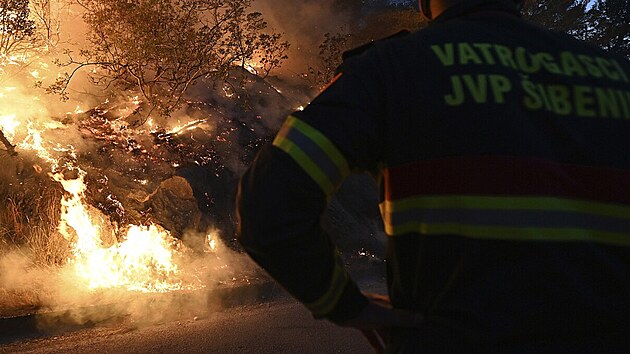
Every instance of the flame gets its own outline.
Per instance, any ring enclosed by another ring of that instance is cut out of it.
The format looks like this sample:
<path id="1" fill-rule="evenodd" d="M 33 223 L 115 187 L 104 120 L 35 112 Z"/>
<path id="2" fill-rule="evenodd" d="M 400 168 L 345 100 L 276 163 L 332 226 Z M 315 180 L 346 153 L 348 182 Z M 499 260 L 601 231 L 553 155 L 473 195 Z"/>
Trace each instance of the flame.
<path id="1" fill-rule="evenodd" d="M 17 146 L 20 148 L 26 150 L 31 150 L 36 152 L 37 156 L 51 164 L 52 171 L 57 171 L 59 168 L 59 160 L 52 155 L 49 150 L 44 147 L 44 139 L 42 138 L 42 134 L 43 130 L 40 130 L 36 128 L 34 123 L 28 120 L 27 125 L 27 130 L 28 134 L 24 140 Z"/>
<path id="2" fill-rule="evenodd" d="M 72 263 L 75 267 L 76 273 L 86 281 L 89 289 L 121 287 L 131 290 L 146 292 L 163 292 L 185 288 L 180 282 L 174 280 L 180 271 L 173 259 L 172 244 L 173 240 L 168 232 L 161 230 L 155 225 L 146 226 L 130 225 L 122 242 L 105 249 L 92 243 L 87 245 L 89 248 L 85 250 L 78 250 Z"/>
<path id="3" fill-rule="evenodd" d="M 260 66 L 258 63 L 253 63 L 247 62 L 244 64 L 244 68 L 249 72 L 254 75 L 258 75 L 258 72 L 256 68 Z"/>
<path id="4" fill-rule="evenodd" d="M 180 289 L 192 289 L 199 286 L 185 283 L 178 279 L 181 272 L 176 260 L 178 242 L 166 231 L 155 225 L 142 226 L 136 225 L 129 225 L 124 228 L 126 232 L 118 241 L 114 232 L 109 230 L 115 229 L 99 211 L 87 205 L 85 195 L 87 188 L 85 181 L 87 173 L 75 165 L 77 154 L 73 145 L 64 146 L 47 141 L 43 136 L 47 129 L 58 129 L 62 126 L 53 122 L 41 125 L 28 120 L 26 127 L 27 135 L 18 146 L 22 149 L 34 151 L 40 158 L 50 164 L 49 176 L 55 181 L 60 183 L 66 193 L 61 200 L 61 215 L 58 231 L 72 244 L 71 257 L 67 263 L 88 289 L 111 288 L 121 288 L 133 291 L 152 292 L 163 292 Z M 15 119 L 15 115 L 0 116 L 0 125 L 7 135 L 20 125 Z M 62 171 L 72 174 L 73 178 L 67 178 Z M 114 240 L 106 244 L 105 240 Z"/>
<path id="5" fill-rule="evenodd" d="M 78 154 L 74 146 L 50 141 L 47 132 L 51 130 L 68 129 L 65 125 L 50 119 L 51 114 L 43 103 L 25 87 L 11 83 L 0 87 L 0 128 L 5 136 L 20 149 L 34 152 L 47 166 L 43 164 L 32 166 L 38 173 L 47 170 L 51 179 L 59 183 L 65 192 L 60 200 L 61 214 L 58 230 L 71 244 L 71 254 L 66 266 L 87 289 L 115 288 L 146 292 L 163 292 L 181 289 L 195 289 L 203 286 L 200 281 L 193 284 L 188 281 L 179 263 L 182 244 L 167 231 L 156 225 L 124 225 L 119 228 L 97 209 L 89 205 L 86 198 L 87 184 L 87 173 L 77 165 Z M 196 120 L 174 128 L 173 133 L 181 133 L 208 120 Z M 122 131 L 127 123 L 123 120 L 114 120 L 110 123 L 115 131 Z M 45 68 L 30 71 L 30 76 L 34 78 L 48 76 Z M 74 109 L 65 107 L 62 112 L 78 114 L 85 111 L 80 105 L 73 105 Z M 130 104 L 140 105 L 139 97 L 135 96 L 129 98 Z M 5 65 L 17 58 L 5 58 Z M 148 180 L 138 180 L 142 184 L 147 184 Z"/>
<path id="6" fill-rule="evenodd" d="M 176 135 L 176 134 L 180 134 L 187 131 L 195 129 L 199 125 L 208 121 L 208 119 L 201 119 L 197 120 L 194 120 L 184 124 L 182 124 L 171 129 L 171 130 L 167 131 L 167 134 Z M 179 120 L 178 123 L 182 123 Z"/>
<path id="7" fill-rule="evenodd" d="M 103 243 L 105 225 L 103 220 L 97 220 L 90 212 L 84 202 L 86 187 L 84 180 L 87 173 L 77 167 L 78 177 L 74 179 L 66 179 L 62 173 L 51 173 L 51 177 L 62 185 L 68 195 L 61 199 L 62 215 L 58 230 L 64 237 L 73 243 L 72 257 L 69 262 L 75 272 L 86 284 L 89 289 L 108 288 L 123 288 L 129 290 L 147 292 L 163 292 L 181 289 L 192 288 L 192 285 L 184 285 L 176 279 L 180 271 L 178 266 L 174 260 L 176 240 L 166 231 L 155 225 L 144 226 L 129 225 L 121 241 L 107 247 Z"/>
<path id="8" fill-rule="evenodd" d="M 218 249 L 218 233 L 216 230 L 212 230 L 207 234 L 206 239 L 206 252 L 209 252 L 216 253 Z"/>
<path id="9" fill-rule="evenodd" d="M 21 123 L 16 120 L 16 114 L 11 114 L 7 115 L 0 115 L 0 130 L 2 130 L 5 135 L 9 140 L 13 140 L 15 135 L 16 129 Z"/>

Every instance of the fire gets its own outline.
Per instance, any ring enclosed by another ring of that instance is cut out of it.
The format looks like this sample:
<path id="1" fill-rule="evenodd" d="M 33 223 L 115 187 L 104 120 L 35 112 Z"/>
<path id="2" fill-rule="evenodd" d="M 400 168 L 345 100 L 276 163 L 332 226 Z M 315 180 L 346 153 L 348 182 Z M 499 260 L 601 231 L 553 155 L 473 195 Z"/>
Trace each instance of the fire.
<path id="1" fill-rule="evenodd" d="M 171 237 L 169 233 L 155 225 L 144 226 L 129 225 L 121 241 L 109 246 L 105 245 L 103 239 L 115 239 L 115 235 L 104 235 L 105 221 L 94 217 L 84 202 L 86 187 L 84 180 L 86 173 L 78 168 L 78 177 L 74 179 L 66 179 L 62 173 L 51 174 L 52 178 L 61 184 L 68 195 L 61 199 L 62 213 L 59 230 L 64 237 L 73 243 L 73 256 L 68 263 L 74 267 L 75 272 L 86 284 L 89 289 L 106 288 L 123 288 L 128 290 L 148 292 L 162 292 L 193 287 L 191 285 L 184 285 L 176 279 L 180 271 L 174 259 L 176 240 Z"/>
<path id="2" fill-rule="evenodd" d="M 87 173 L 78 164 L 78 154 L 74 146 L 50 141 L 47 133 L 54 131 L 63 133 L 68 126 L 50 118 L 82 114 L 87 110 L 83 103 L 51 104 L 34 92 L 30 81 L 29 86 L 18 79 L 3 76 L 0 91 L 0 129 L 5 137 L 17 148 L 19 154 L 29 151 L 37 155 L 44 163 L 32 167 L 39 173 L 47 171 L 50 178 L 60 184 L 65 192 L 60 201 L 61 215 L 57 230 L 71 245 L 70 257 L 67 261 L 67 267 L 87 289 L 102 289 L 113 288 L 145 292 L 162 292 L 203 287 L 200 281 L 193 284 L 182 279 L 186 278 L 179 263 L 183 245 L 166 230 L 154 224 L 140 225 L 114 225 L 107 216 L 87 202 Z M 119 106 L 108 105 L 110 110 L 119 107 L 121 117 L 128 116 L 141 108 L 141 99 L 136 95 L 130 95 L 125 105 Z M 42 62 L 36 67 L 24 72 L 29 79 L 55 78 L 54 70 Z M 2 57 L 0 61 L 0 75 L 4 75 L 4 67 L 23 62 L 19 57 Z M 181 133 L 194 128 L 207 120 L 194 120 L 172 130 L 173 134 Z M 122 119 L 110 121 L 113 131 L 121 132 L 130 124 Z M 145 185 L 150 181 L 143 179 L 136 182 Z M 152 130 L 156 124 L 152 119 L 149 124 Z M 102 103 L 107 106 L 109 99 Z"/>
<path id="3" fill-rule="evenodd" d="M 102 288 L 124 288 L 128 290 L 147 292 L 163 292 L 185 288 L 180 282 L 174 280 L 180 271 L 173 258 L 172 239 L 168 232 L 161 230 L 155 225 L 146 226 L 130 225 L 123 242 L 104 249 L 100 244 L 88 243 L 89 248 L 85 250 L 76 249 L 75 257 L 71 262 L 74 266 L 77 274 L 87 282 L 87 286 L 91 289 Z"/>
<path id="4" fill-rule="evenodd" d="M 42 137 L 42 131 L 36 128 L 34 123 L 28 120 L 27 125 L 27 130 L 28 134 L 24 140 L 18 145 L 21 149 L 34 151 L 40 158 L 51 164 L 52 171 L 57 171 L 59 167 L 59 162 L 57 158 L 53 157 L 51 153 L 44 146 L 44 140 Z"/>
<path id="5" fill-rule="evenodd" d="M 197 126 L 203 123 L 207 122 L 207 119 L 200 119 L 198 120 L 193 120 L 189 122 L 175 127 L 168 131 L 167 130 L 167 134 L 173 135 L 180 134 L 187 131 L 195 129 Z M 178 123 L 182 123 L 179 120 Z"/>
<path id="6" fill-rule="evenodd" d="M 25 127 L 26 136 L 17 143 L 19 149 L 33 151 L 39 157 L 50 165 L 49 176 L 55 181 L 60 183 L 66 193 L 61 200 L 61 215 L 58 231 L 71 243 L 72 249 L 68 265 L 81 282 L 89 289 L 112 288 L 120 288 L 132 291 L 153 292 L 162 292 L 199 287 L 199 284 L 186 284 L 178 279 L 181 272 L 176 260 L 178 253 L 178 242 L 168 232 L 155 225 L 128 225 L 122 228 L 125 232 L 117 236 L 117 231 L 105 216 L 87 204 L 85 194 L 87 187 L 85 181 L 87 173 L 76 165 L 77 155 L 74 146 L 51 143 L 44 136 L 48 129 L 64 129 L 63 125 L 50 121 L 42 125 L 27 119 Z M 16 137 L 16 128 L 21 127 L 21 122 L 17 120 L 18 114 L 0 115 L 0 127 L 11 140 Z"/>
<path id="7" fill-rule="evenodd" d="M 10 114 L 8 115 L 0 115 L 0 128 L 8 139 L 13 140 L 16 132 L 16 128 L 20 125 L 20 122 L 16 120 L 16 114 Z"/>
<path id="8" fill-rule="evenodd" d="M 219 242 L 217 241 L 218 237 L 217 231 L 213 230 L 208 233 L 206 237 L 206 252 L 209 252 L 216 253 L 218 249 L 218 244 Z"/>

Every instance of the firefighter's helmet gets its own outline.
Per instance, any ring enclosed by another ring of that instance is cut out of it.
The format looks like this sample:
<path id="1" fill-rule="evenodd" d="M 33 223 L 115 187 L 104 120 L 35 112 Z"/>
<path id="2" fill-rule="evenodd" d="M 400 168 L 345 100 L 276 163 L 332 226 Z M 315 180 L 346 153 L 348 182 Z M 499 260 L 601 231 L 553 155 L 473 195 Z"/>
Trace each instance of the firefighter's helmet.
<path id="1" fill-rule="evenodd" d="M 462 3 L 468 3 L 473 2 L 477 3 L 496 2 L 505 2 L 516 5 L 519 10 L 523 7 L 525 0 L 461 0 Z M 420 10 L 424 16 L 429 20 L 433 20 L 433 14 L 431 13 L 430 6 L 432 0 L 418 0 Z"/>

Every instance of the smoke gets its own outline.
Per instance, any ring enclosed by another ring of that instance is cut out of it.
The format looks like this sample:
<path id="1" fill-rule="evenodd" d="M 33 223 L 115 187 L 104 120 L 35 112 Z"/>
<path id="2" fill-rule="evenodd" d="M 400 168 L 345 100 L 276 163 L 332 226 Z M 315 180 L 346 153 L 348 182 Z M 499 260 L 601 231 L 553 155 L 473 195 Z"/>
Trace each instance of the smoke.
<path id="1" fill-rule="evenodd" d="M 0 299 L 0 315 L 19 315 L 26 311 L 38 311 L 39 326 L 42 330 L 58 328 L 63 325 L 81 325 L 106 321 L 124 319 L 138 326 L 183 319 L 201 318 L 234 302 L 233 297 L 238 297 L 240 302 L 258 296 L 251 290 L 264 282 L 257 268 L 249 258 L 233 250 L 224 243 L 216 230 L 210 230 L 206 233 L 188 231 L 184 237 L 187 246 L 178 257 L 179 275 L 177 279 L 184 289 L 165 293 L 146 293 L 119 288 L 99 289 L 88 289 L 71 264 L 59 269 L 48 269 L 34 266 L 30 257 L 22 251 L 11 252 L 0 256 Z"/>
<path id="2" fill-rule="evenodd" d="M 293 1 L 289 7 L 286 2 L 271 0 L 258 0 L 253 2 L 253 9 L 261 12 L 271 28 L 283 34 L 285 39 L 290 43 L 289 60 L 283 67 L 282 72 L 287 72 L 295 77 L 307 70 L 309 66 L 315 66 L 319 53 L 319 45 L 324 39 L 324 33 L 346 33 L 359 22 L 363 21 L 361 16 L 365 9 L 357 6 L 345 5 L 343 1 L 337 0 L 309 0 Z"/>
<path id="3" fill-rule="evenodd" d="M 310 67 L 317 68 L 320 63 L 320 45 L 325 41 L 325 34 L 351 34 L 352 36 L 347 48 L 340 49 L 347 50 L 367 42 L 389 36 L 403 29 L 414 30 L 420 21 L 420 16 L 410 22 L 409 16 L 403 21 L 400 15 L 400 11 L 409 10 L 417 6 L 417 0 L 309 0 L 293 1 L 289 7 L 285 2 L 273 0 L 254 0 L 253 9 L 261 12 L 271 28 L 283 34 L 285 39 L 291 44 L 289 51 L 289 59 L 279 71 L 281 76 L 285 79 L 294 79 L 307 72 Z"/>

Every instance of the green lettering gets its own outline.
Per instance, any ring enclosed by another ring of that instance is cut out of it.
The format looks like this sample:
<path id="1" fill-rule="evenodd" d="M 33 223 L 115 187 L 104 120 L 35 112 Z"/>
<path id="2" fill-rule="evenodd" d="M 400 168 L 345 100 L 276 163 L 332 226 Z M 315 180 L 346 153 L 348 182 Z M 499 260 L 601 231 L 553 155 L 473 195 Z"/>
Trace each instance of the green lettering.
<path id="1" fill-rule="evenodd" d="M 562 52 L 560 58 L 563 71 L 567 76 L 572 76 L 576 74 L 580 76 L 587 76 L 586 72 L 582 66 L 571 52 L 565 52 Z"/>
<path id="2" fill-rule="evenodd" d="M 593 63 L 593 58 L 589 56 L 585 55 L 578 55 L 578 58 L 581 62 L 586 68 L 586 69 L 591 76 L 599 78 L 602 77 L 602 72 L 598 67 L 598 66 Z"/>
<path id="3" fill-rule="evenodd" d="M 613 67 L 611 71 L 612 63 L 605 59 L 598 56 L 595 60 L 606 77 L 614 81 L 619 81 L 621 78 L 620 74 L 618 73 Z"/>
<path id="4" fill-rule="evenodd" d="M 620 102 L 621 108 L 623 112 L 623 117 L 626 119 L 630 119 L 630 92 L 626 92 L 624 95 L 624 91 L 616 90 L 617 97 L 619 102 Z"/>
<path id="5" fill-rule="evenodd" d="M 442 64 L 442 65 L 446 67 L 450 66 L 454 64 L 454 48 L 452 43 L 447 43 L 442 46 L 436 45 L 432 45 L 431 48 Z"/>
<path id="6" fill-rule="evenodd" d="M 552 109 L 551 103 L 545 88 L 546 87 L 539 83 L 536 85 L 541 96 L 544 104 L 544 106 L 547 111 L 551 111 Z"/>
<path id="7" fill-rule="evenodd" d="M 570 114 L 572 110 L 572 106 L 570 100 L 570 92 L 567 86 L 559 85 L 549 85 L 547 88 L 548 95 L 555 113 L 561 115 L 566 115 Z"/>
<path id="8" fill-rule="evenodd" d="M 617 61 L 613 59 L 611 61 L 616 68 L 618 72 L 622 77 L 624 81 L 624 82 L 628 83 L 629 81 L 627 74 L 625 72 L 621 66 Z"/>
<path id="9" fill-rule="evenodd" d="M 621 118 L 621 113 L 618 101 L 615 93 L 613 89 L 607 88 L 609 89 L 595 88 L 595 95 L 597 98 L 599 115 L 602 117 L 606 117 Z"/>
<path id="10" fill-rule="evenodd" d="M 526 94 L 523 100 L 523 103 L 527 109 L 532 110 L 537 110 L 542 108 L 543 103 L 536 89 L 536 87 L 531 81 L 527 80 L 522 80 L 521 83 L 522 87 Z"/>
<path id="11" fill-rule="evenodd" d="M 516 61 L 521 71 L 527 73 L 532 73 L 536 72 L 540 69 L 540 65 L 538 61 L 532 59 L 531 57 L 524 47 L 517 47 L 515 53 Z M 530 57 L 528 62 L 528 56 Z"/>
<path id="12" fill-rule="evenodd" d="M 460 63 L 461 65 L 465 65 L 470 63 L 479 64 L 483 64 L 481 58 L 476 54 L 474 50 L 469 43 L 459 43 L 458 47 Z"/>
<path id="13" fill-rule="evenodd" d="M 512 89 L 512 85 L 509 79 L 502 75 L 489 75 L 490 86 L 492 89 L 493 94 L 495 103 L 499 104 L 503 104 L 505 101 L 505 94 Z"/>
<path id="14" fill-rule="evenodd" d="M 455 75 L 451 77 L 451 84 L 453 91 L 453 93 L 444 96 L 445 103 L 451 106 L 458 106 L 462 104 L 465 100 L 461 78 Z"/>
<path id="15" fill-rule="evenodd" d="M 463 75 L 462 79 L 470 92 L 473 98 L 476 103 L 485 103 L 487 100 L 487 90 L 488 92 L 487 83 L 487 75 L 477 75 L 477 77 L 473 79 L 472 75 Z"/>
<path id="16" fill-rule="evenodd" d="M 495 65 L 496 63 L 492 54 L 490 51 L 492 44 L 486 43 L 473 43 L 473 46 L 480 50 L 483 56 L 486 63 L 490 65 Z"/>
<path id="17" fill-rule="evenodd" d="M 510 67 L 516 70 L 519 69 L 514 61 L 512 52 L 510 48 L 502 45 L 494 45 L 495 50 L 503 66 Z"/>
<path id="18" fill-rule="evenodd" d="M 555 74 L 562 74 L 562 71 L 555 61 L 555 59 L 551 54 L 547 53 L 538 53 L 536 57 L 539 63 L 539 65 L 541 65 L 549 72 Z"/>
<path id="19" fill-rule="evenodd" d="M 574 96 L 576 112 L 577 115 L 583 117 L 595 117 L 596 113 L 593 107 L 594 102 L 594 98 L 592 95 L 592 88 L 587 86 L 579 86 L 574 86 Z"/>

